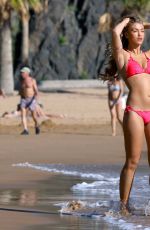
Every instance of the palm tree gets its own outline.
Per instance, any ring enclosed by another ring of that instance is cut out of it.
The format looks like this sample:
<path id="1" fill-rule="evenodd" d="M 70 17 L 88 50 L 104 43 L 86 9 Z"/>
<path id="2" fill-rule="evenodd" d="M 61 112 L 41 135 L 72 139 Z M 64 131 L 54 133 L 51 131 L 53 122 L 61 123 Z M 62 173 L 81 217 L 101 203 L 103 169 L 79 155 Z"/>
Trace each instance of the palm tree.
<path id="1" fill-rule="evenodd" d="M 1 62 L 0 69 L 0 88 L 4 90 L 6 94 L 12 94 L 14 89 L 13 67 L 12 45 L 11 28 L 10 24 L 11 20 L 11 13 L 13 9 L 17 10 L 19 13 L 21 17 L 22 21 L 23 34 L 22 39 L 23 37 L 22 44 L 22 60 L 24 63 L 28 60 L 29 52 L 29 12 L 30 8 L 31 8 L 37 12 L 39 12 L 42 8 L 41 9 L 42 3 L 46 0 L 0 0 L 0 53 L 0 64 Z"/>
<path id="2" fill-rule="evenodd" d="M 21 18 L 22 24 L 22 48 L 21 55 L 22 63 L 26 63 L 28 62 L 29 54 L 29 25 L 30 13 L 30 9 L 32 9 L 36 12 L 40 12 L 42 9 L 42 5 L 41 0 L 11 0 L 12 7 L 18 12 Z"/>
<path id="3" fill-rule="evenodd" d="M 14 89 L 13 69 L 12 50 L 12 46 L 11 29 L 10 24 L 11 12 L 10 1 L 8 0 L 1 0 L 0 3 L 0 39 L 1 43 L 0 50 L 0 61 L 1 65 L 0 72 L 0 88 L 4 90 L 6 94 L 12 94 Z"/>

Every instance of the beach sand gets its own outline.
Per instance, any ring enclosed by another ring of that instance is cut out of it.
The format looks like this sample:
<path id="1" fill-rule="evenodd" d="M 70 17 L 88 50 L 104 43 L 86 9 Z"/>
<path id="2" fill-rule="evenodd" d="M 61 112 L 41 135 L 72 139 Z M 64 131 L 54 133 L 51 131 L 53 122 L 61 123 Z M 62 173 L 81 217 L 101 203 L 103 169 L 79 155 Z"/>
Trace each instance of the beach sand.
<path id="1" fill-rule="evenodd" d="M 20 133 L 22 130 L 20 123 L 20 118 L 11 118 L 13 119 L 0 118 L 0 188 L 0 192 L 4 191 L 6 201 L 9 196 L 5 193 L 10 190 L 25 190 L 40 189 L 53 174 L 48 172 L 42 172 L 28 168 L 13 167 L 13 164 L 28 162 L 36 164 L 43 163 L 86 164 L 117 165 L 123 165 L 125 157 L 122 130 L 118 124 L 116 137 L 111 137 L 110 116 L 107 104 L 107 89 L 78 89 L 60 93 L 40 93 L 40 100 L 44 106 L 44 110 L 48 113 L 52 115 L 51 119 L 46 121 L 41 122 L 41 134 L 36 136 L 33 127 L 31 120 L 29 122 L 30 136 L 21 136 Z M 23 208 L 29 210 L 28 206 L 16 204 L 11 206 L 0 201 L 1 217 L 0 219 L 1 229 L 31 229 L 35 225 L 49 224 L 52 220 L 48 215 L 25 212 L 18 212 Z M 15 109 L 19 101 L 19 95 L 14 95 L 0 100 L 0 115 L 7 111 L 11 111 Z M 146 145 L 144 144 L 143 149 L 143 153 L 141 161 L 142 164 L 147 164 L 146 155 Z M 31 210 L 43 210 L 42 206 L 35 207 L 33 203 Z M 14 209 L 12 211 L 6 209 Z"/>

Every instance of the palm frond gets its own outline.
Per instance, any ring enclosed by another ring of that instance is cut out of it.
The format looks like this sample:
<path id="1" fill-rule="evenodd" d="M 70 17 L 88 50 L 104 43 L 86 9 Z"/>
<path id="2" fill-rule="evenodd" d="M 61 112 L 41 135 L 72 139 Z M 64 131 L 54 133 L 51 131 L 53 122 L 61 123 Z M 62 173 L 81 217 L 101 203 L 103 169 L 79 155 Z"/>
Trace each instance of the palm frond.
<path id="1" fill-rule="evenodd" d="M 32 8 L 35 12 L 39 12 L 43 9 L 42 8 L 41 0 L 11 0 L 11 4 L 14 9 L 21 12 L 25 14 L 25 13 L 29 12 L 29 9 Z"/>

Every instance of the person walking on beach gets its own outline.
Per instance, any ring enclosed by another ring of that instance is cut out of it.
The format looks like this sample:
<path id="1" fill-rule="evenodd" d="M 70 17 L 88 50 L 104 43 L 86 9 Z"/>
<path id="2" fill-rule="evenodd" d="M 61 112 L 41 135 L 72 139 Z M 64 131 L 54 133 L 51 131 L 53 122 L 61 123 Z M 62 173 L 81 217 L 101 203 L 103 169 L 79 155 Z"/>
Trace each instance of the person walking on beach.
<path id="1" fill-rule="evenodd" d="M 121 172 L 120 179 L 120 190 L 121 210 L 126 214 L 130 213 L 128 207 L 130 194 L 132 186 L 135 173 L 139 160 L 141 156 L 141 152 L 143 141 L 144 135 L 147 143 L 148 153 L 148 160 L 150 166 L 150 50 L 143 52 L 141 49 L 144 39 L 145 33 L 145 29 L 150 29 L 150 23 L 143 23 L 139 17 L 134 16 L 130 16 L 125 18 L 113 28 L 112 33 L 112 44 L 113 58 L 117 66 L 119 71 L 123 78 L 129 90 L 126 108 L 124 114 L 123 122 L 124 140 L 125 145 L 126 157 L 125 163 Z M 109 67 L 114 71 L 115 66 L 113 65 Z"/>
<path id="2" fill-rule="evenodd" d="M 110 112 L 111 118 L 112 136 L 116 136 L 116 125 L 117 119 L 122 127 L 122 98 L 121 100 L 123 93 L 123 87 L 122 80 L 120 78 L 118 74 L 116 74 L 112 79 L 107 82 L 108 90 L 108 104 Z"/>
<path id="3" fill-rule="evenodd" d="M 20 134 L 24 135 L 28 135 L 29 133 L 27 126 L 27 111 L 30 110 L 31 112 L 32 117 L 35 124 L 35 133 L 38 134 L 40 133 L 40 130 L 37 117 L 36 110 L 37 104 L 38 90 L 36 82 L 30 75 L 31 71 L 28 67 L 23 67 L 20 72 L 21 72 L 20 89 L 20 94 L 21 98 L 20 103 L 21 114 L 22 122 L 24 129 L 22 133 Z"/>

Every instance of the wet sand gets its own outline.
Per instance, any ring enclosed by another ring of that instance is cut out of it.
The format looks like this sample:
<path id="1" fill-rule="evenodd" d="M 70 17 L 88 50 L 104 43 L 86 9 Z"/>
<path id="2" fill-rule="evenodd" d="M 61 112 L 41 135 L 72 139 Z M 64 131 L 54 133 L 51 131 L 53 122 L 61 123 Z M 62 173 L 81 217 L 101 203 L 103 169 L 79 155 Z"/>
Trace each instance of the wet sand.
<path id="1" fill-rule="evenodd" d="M 76 164 L 122 165 L 124 161 L 125 157 L 122 132 L 121 128 L 118 126 L 117 134 L 116 138 L 111 136 L 110 121 L 110 117 L 107 105 L 107 90 L 89 89 L 85 89 L 67 93 L 50 93 L 45 94 L 41 93 L 41 100 L 47 113 L 60 115 L 60 117 L 53 117 L 49 120 L 45 121 L 41 124 L 41 135 L 35 136 L 32 122 L 30 121 L 30 136 L 21 136 L 20 133 L 22 129 L 19 118 L 8 119 L 0 118 L 0 146 L 1 151 L 0 158 L 0 186 L 1 190 L 14 189 L 19 189 L 42 188 L 44 181 L 46 182 L 54 174 L 46 172 L 40 172 L 32 169 L 13 167 L 13 164 L 28 162 L 31 163 L 53 163 Z M 3 229 L 33 229 L 30 226 L 46 224 L 52 221 L 50 217 L 42 214 L 25 213 L 15 211 L 1 210 L 1 218 L 0 223 Z M 13 110 L 18 102 L 20 97 L 16 96 L 1 99 L 1 104 L 0 113 Z M 146 155 L 145 151 L 146 147 L 144 143 L 141 164 L 147 164 Z M 13 208 L 17 209 L 23 206 L 17 207 L 0 205 L 0 208 Z M 33 204 L 32 209 L 43 210 L 41 205 L 35 208 Z"/>

